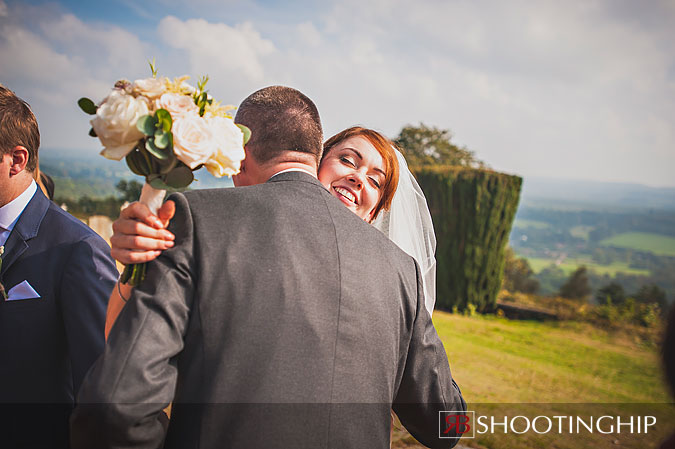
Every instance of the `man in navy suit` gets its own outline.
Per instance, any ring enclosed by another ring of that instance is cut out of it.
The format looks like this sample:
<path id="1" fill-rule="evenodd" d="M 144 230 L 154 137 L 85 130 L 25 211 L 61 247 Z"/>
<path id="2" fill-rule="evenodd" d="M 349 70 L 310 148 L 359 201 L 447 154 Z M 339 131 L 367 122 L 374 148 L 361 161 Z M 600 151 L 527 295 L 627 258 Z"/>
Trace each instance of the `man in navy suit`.
<path id="1" fill-rule="evenodd" d="M 4 288 L 4 294 L 0 292 L 0 447 L 68 447 L 68 421 L 78 389 L 86 372 L 103 350 L 105 316 L 108 298 L 115 284 L 118 274 L 107 243 L 88 227 L 59 208 L 46 198 L 33 179 L 38 160 L 39 134 L 37 122 L 28 105 L 0 84 L 0 246 L 4 247 L 0 272 L 0 282 Z"/>

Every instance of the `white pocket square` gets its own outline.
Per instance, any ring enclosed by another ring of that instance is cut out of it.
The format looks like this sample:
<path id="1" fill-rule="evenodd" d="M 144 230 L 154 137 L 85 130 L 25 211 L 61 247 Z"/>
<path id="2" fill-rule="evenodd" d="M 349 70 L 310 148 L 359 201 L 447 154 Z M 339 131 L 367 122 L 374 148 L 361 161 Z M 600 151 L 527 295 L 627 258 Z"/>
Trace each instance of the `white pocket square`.
<path id="1" fill-rule="evenodd" d="M 18 284 L 11 288 L 8 292 L 7 301 L 39 298 L 41 297 L 29 283 L 27 280 L 25 280 L 19 284 Z"/>

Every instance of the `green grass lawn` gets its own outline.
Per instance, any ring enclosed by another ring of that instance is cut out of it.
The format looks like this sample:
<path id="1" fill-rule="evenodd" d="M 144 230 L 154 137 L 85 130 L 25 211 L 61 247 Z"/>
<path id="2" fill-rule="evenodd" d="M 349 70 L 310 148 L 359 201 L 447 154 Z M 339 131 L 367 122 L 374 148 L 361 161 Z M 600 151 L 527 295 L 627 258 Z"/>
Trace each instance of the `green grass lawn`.
<path id="1" fill-rule="evenodd" d="M 673 237 L 657 234 L 638 232 L 629 232 L 616 235 L 601 241 L 601 245 L 610 246 L 651 252 L 657 255 L 671 256 L 675 256 L 675 238 Z"/>
<path id="2" fill-rule="evenodd" d="M 617 337 L 584 323 L 517 321 L 489 315 L 469 317 L 441 312 L 434 312 L 434 323 L 446 349 L 453 373 L 468 400 L 474 402 L 665 402 L 668 398 L 661 376 L 657 352 L 632 341 Z"/>
<path id="3" fill-rule="evenodd" d="M 570 322 L 550 322 L 514 321 L 494 316 L 480 316 L 468 317 L 436 311 L 434 315 L 434 323 L 446 349 L 454 378 L 460 387 L 470 408 L 481 410 L 481 404 L 511 403 L 509 410 L 532 407 L 521 403 L 541 403 L 534 406 L 539 410 L 551 408 L 550 417 L 566 409 L 569 415 L 580 413 L 586 406 L 572 403 L 605 403 L 598 406 L 606 413 L 616 414 L 621 405 L 606 403 L 663 403 L 671 401 L 662 377 L 657 349 L 645 347 L 625 337 L 618 337 L 586 324 Z M 634 435 L 585 435 L 579 439 L 556 435 L 539 435 L 530 433 L 523 435 L 482 435 L 473 440 L 462 439 L 461 444 L 472 447 L 491 448 L 524 448 L 547 447 L 570 448 L 597 447 L 617 447 L 615 441 L 620 441 L 620 447 L 653 447 L 663 435 L 642 436 Z M 393 447 L 403 447 L 412 440 L 402 432 L 396 432 Z M 666 410 L 667 422 L 675 422 L 675 408 L 661 405 Z"/>
<path id="4" fill-rule="evenodd" d="M 562 269 L 568 275 L 575 271 L 579 266 L 584 265 L 589 269 L 601 274 L 606 274 L 613 276 L 620 272 L 635 275 L 650 275 L 650 271 L 645 269 L 639 269 L 631 268 L 628 264 L 620 262 L 615 262 L 609 265 L 600 265 L 584 259 L 567 259 L 557 267 Z M 528 262 L 535 273 L 538 273 L 556 262 L 552 259 L 540 258 L 527 258 Z"/>

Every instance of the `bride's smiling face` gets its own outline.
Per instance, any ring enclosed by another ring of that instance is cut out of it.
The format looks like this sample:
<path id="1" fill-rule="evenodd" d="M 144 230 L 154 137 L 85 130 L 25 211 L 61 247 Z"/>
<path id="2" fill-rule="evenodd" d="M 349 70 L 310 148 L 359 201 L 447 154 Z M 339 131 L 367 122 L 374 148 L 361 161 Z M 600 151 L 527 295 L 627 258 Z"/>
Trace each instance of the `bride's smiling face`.
<path id="1" fill-rule="evenodd" d="M 340 200 L 347 207 L 364 220 L 370 221 L 381 196 L 382 189 L 386 178 L 383 158 L 375 147 L 365 137 L 355 136 L 344 140 L 333 146 L 323 158 L 318 173 L 318 178 L 331 194 Z"/>

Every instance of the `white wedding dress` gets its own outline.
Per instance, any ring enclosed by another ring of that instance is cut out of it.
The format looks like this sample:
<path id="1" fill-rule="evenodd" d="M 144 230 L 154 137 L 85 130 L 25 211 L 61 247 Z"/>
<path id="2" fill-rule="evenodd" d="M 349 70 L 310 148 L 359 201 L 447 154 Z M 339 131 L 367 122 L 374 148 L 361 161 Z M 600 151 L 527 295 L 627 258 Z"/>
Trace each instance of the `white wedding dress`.
<path id="1" fill-rule="evenodd" d="M 384 211 L 371 223 L 386 235 L 403 250 L 414 258 L 420 267 L 422 274 L 426 308 L 431 316 L 434 310 L 436 287 L 436 262 L 435 258 L 436 240 L 431 217 L 424 194 L 411 172 L 403 155 L 396 149 L 400 171 L 398 185 L 389 211 Z"/>

